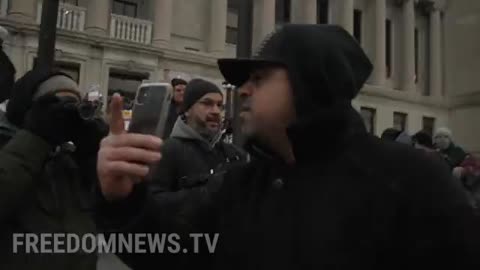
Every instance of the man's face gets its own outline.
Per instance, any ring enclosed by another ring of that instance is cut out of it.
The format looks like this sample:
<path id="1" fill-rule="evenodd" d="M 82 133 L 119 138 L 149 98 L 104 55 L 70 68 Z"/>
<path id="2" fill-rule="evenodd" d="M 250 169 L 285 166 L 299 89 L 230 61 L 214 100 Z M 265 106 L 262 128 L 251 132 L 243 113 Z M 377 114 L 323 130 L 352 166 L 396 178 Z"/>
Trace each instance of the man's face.
<path id="1" fill-rule="evenodd" d="M 435 138 L 435 144 L 439 149 L 443 150 L 447 149 L 450 145 L 451 142 L 449 137 L 445 135 L 437 135 Z"/>
<path id="2" fill-rule="evenodd" d="M 295 112 L 291 87 L 286 70 L 282 68 L 269 68 L 265 69 L 260 69 L 252 73 L 249 80 L 242 86 L 239 89 L 242 104 L 240 116 L 242 121 L 242 132 L 249 137 L 255 137 L 269 141 L 280 133 L 285 134 L 287 128 L 293 121 L 295 117 Z"/>
<path id="3" fill-rule="evenodd" d="M 221 114 L 224 108 L 223 100 L 223 96 L 218 93 L 208 93 L 200 99 L 188 110 L 186 114 L 187 120 L 187 124 L 189 125 L 198 132 L 202 135 L 207 137 L 211 137 L 218 133 L 221 127 L 222 118 Z"/>
<path id="4" fill-rule="evenodd" d="M 174 95 L 173 98 L 175 103 L 178 104 L 183 104 L 185 88 L 186 88 L 186 85 L 184 85 L 180 84 L 180 85 L 175 86 L 173 90 L 174 91 Z"/>

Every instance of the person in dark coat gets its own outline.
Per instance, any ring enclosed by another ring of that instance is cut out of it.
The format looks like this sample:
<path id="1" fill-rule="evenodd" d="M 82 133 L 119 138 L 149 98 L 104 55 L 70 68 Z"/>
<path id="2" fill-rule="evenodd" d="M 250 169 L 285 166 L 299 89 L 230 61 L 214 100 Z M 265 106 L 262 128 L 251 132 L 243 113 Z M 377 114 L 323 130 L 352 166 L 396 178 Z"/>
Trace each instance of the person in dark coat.
<path id="1" fill-rule="evenodd" d="M 447 267 L 453 269 L 468 269 L 478 260 L 478 223 L 464 193 L 454 185 L 447 167 L 412 147 L 375 138 L 367 132 L 360 116 L 351 105 L 351 101 L 358 93 L 372 71 L 372 65 L 361 48 L 351 35 L 341 27 L 329 25 L 285 25 L 266 39 L 253 59 L 220 59 L 218 63 L 221 71 L 228 82 L 239 86 L 242 101 L 242 130 L 248 138 L 247 148 L 252 160 L 243 167 L 230 169 L 219 192 L 213 194 L 220 236 L 215 254 L 215 269 L 409 269 Z M 148 193 L 139 196 L 137 181 L 126 178 L 126 173 L 140 177 L 148 172 L 147 168 L 140 166 L 128 170 L 114 166 L 114 162 L 125 161 L 120 155 L 113 157 L 113 146 L 120 142 L 125 146 L 141 145 L 146 152 L 135 159 L 135 164 L 148 164 L 159 157 L 161 141 L 122 133 L 119 125 L 118 130 L 100 150 L 98 164 L 100 187 L 107 206 L 120 202 L 136 209 L 148 209 Z M 124 210 L 124 218 L 143 224 L 155 224 L 159 229 L 170 221 L 162 212 L 127 216 Z"/>
<path id="2" fill-rule="evenodd" d="M 413 135 L 412 138 L 413 146 L 417 149 L 425 151 L 425 152 L 433 158 L 439 159 L 443 161 L 448 165 L 443 157 L 435 148 L 433 144 L 433 142 L 432 135 L 425 131 L 419 131 Z"/>
<path id="3" fill-rule="evenodd" d="M 277 32 L 264 42 L 261 50 L 254 60 L 230 59 L 219 60 L 220 71 L 231 84 L 240 85 L 240 95 L 245 98 L 242 117 L 250 135 L 250 149 L 263 151 L 251 151 L 254 160 L 238 179 L 238 184 L 225 185 L 228 203 L 220 216 L 223 224 L 219 269 L 409 269 L 420 266 L 431 268 L 447 265 L 459 269 L 464 264 L 473 263 L 475 248 L 468 237 L 458 230 L 466 229 L 475 241 L 479 240 L 472 224 L 477 224 L 470 206 L 462 190 L 452 182 L 448 169 L 442 163 L 410 147 L 377 139 L 367 133 L 360 123 L 362 119 L 351 106 L 351 101 L 357 94 L 370 74 L 372 66 L 360 47 L 347 32 L 337 26 L 316 26 L 290 25 Z"/>
<path id="4" fill-rule="evenodd" d="M 170 138 L 166 140 L 163 146 L 163 158 L 157 166 L 153 177 L 158 183 L 157 187 L 164 191 L 177 191 L 202 186 L 207 177 L 231 162 L 243 160 L 242 153 L 233 146 L 221 141 L 221 113 L 223 109 L 223 95 L 220 89 L 213 83 L 200 79 L 193 79 L 187 86 L 184 97 L 183 112 L 174 125 Z"/>
<path id="5" fill-rule="evenodd" d="M 420 149 L 422 149 L 426 151 L 431 152 L 435 151 L 432 138 L 432 135 L 424 131 L 419 131 L 412 136 L 412 138 L 415 148 Z"/>
<path id="6" fill-rule="evenodd" d="M 180 78 L 174 78 L 171 82 L 173 89 L 173 97 L 172 102 L 169 108 L 169 112 L 166 123 L 165 132 L 165 139 L 169 137 L 176 122 L 178 117 L 181 113 L 182 108 L 183 106 L 185 89 L 188 82 Z"/>
<path id="7" fill-rule="evenodd" d="M 382 133 L 380 138 L 383 140 L 395 141 L 399 135 L 400 135 L 401 131 L 394 128 L 386 128 Z"/>
<path id="8" fill-rule="evenodd" d="M 0 180 L 2 187 L 0 194 L 0 269 L 96 269 L 96 254 L 80 251 L 69 254 L 36 254 L 28 251 L 25 244 L 18 246 L 15 253 L 12 237 L 14 233 L 35 233 L 39 238 L 41 233 L 67 233 L 76 234 L 79 238 L 88 233 L 97 233 L 92 212 L 96 157 L 100 141 L 108 132 L 108 125 L 99 119 L 83 120 L 79 114 L 77 104 L 82 95 L 75 82 L 69 77 L 62 73 L 33 70 L 24 75 L 14 86 L 14 91 L 7 107 L 7 118 L 11 127 L 7 136 L 2 136 L 0 155 Z M 53 246 L 45 242 L 46 248 L 52 250 Z M 20 238 L 20 243 L 26 243 L 25 238 Z M 60 248 L 65 249 L 62 243 L 58 242 Z M 38 243 L 36 248 L 40 248 L 42 243 Z"/>
<path id="9" fill-rule="evenodd" d="M 0 107 L 5 107 L 4 102 L 9 99 L 11 94 L 11 90 L 15 81 L 16 70 L 13 64 L 10 59 L 6 54 L 3 49 L 3 40 L 8 33 L 4 28 L 0 26 L 0 32 L 3 32 L 3 34 L 0 34 Z M 0 108 L 0 116 L 1 118 L 4 112 L 4 108 Z"/>
<path id="10" fill-rule="evenodd" d="M 170 231 L 190 231 L 194 229 L 206 233 L 216 228 L 211 215 L 212 211 L 210 204 L 211 199 L 209 195 L 219 189 L 224 177 L 210 177 L 216 174 L 221 174 L 230 167 L 235 166 L 245 161 L 245 154 L 238 148 L 221 140 L 221 114 L 224 105 L 222 92 L 214 83 L 201 79 L 194 79 L 189 82 L 185 91 L 182 113 L 178 118 L 169 137 L 162 147 L 162 160 L 155 166 L 149 186 L 150 193 L 155 194 L 154 201 L 151 206 L 159 212 L 168 212 L 172 218 L 175 217 L 175 227 Z M 178 255 L 174 258 L 169 258 L 176 269 L 188 269 L 211 260 L 211 256 L 201 256 L 197 254 L 188 258 L 188 254 L 184 256 Z M 133 259 L 127 256 L 122 256 L 127 264 L 136 269 L 146 267 L 152 262 L 145 259 Z M 164 265 L 167 259 L 163 257 Z M 193 246 L 188 248 L 192 250 Z"/>
<path id="11" fill-rule="evenodd" d="M 406 131 L 401 131 L 394 128 L 388 128 L 382 133 L 381 138 L 383 140 L 394 141 L 400 143 L 408 145 L 414 145 L 412 138 Z"/>
<path id="12" fill-rule="evenodd" d="M 454 143 L 452 133 L 448 128 L 440 128 L 435 131 L 434 138 L 435 146 L 442 155 L 452 170 L 459 166 L 464 161 L 468 154 L 459 146 Z"/>

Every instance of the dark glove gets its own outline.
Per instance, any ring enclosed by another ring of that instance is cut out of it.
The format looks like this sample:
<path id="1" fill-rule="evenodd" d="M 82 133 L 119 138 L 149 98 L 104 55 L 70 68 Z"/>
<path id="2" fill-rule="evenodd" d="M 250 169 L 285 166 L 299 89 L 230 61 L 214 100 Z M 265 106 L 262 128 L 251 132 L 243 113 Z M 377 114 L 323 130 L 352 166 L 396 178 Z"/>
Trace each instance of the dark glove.
<path id="1" fill-rule="evenodd" d="M 98 152 L 101 140 L 108 135 L 109 128 L 106 122 L 101 119 L 97 118 L 92 120 L 83 120 L 80 125 L 79 132 L 75 136 L 73 140 L 76 147 L 76 154 L 82 157 L 89 157 L 94 155 Z"/>
<path id="2" fill-rule="evenodd" d="M 39 98 L 28 112 L 25 121 L 24 128 L 36 135 L 43 138 L 49 143 L 54 146 L 59 145 L 65 142 L 72 141 L 79 129 L 82 120 L 79 115 L 77 108 L 77 99 L 70 97 L 64 97 L 60 98 L 54 95 L 46 95 Z"/>

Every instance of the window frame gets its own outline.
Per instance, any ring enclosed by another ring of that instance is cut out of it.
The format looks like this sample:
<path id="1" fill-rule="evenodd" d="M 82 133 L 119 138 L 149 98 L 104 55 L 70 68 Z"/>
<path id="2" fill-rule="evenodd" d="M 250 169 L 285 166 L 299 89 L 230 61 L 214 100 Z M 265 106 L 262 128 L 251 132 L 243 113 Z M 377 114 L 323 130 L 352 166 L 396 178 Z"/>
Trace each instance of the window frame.
<path id="1" fill-rule="evenodd" d="M 113 0 L 112 5 L 112 13 L 123 16 L 135 18 L 138 18 L 138 3 L 124 0 Z M 113 8 L 116 2 L 117 3 L 122 4 L 123 9 L 121 13 L 122 14 L 115 13 L 113 9 Z M 129 6 L 133 6 L 134 8 L 134 15 L 133 17 L 126 14 L 126 7 Z"/>
<path id="2" fill-rule="evenodd" d="M 277 26 L 282 25 L 288 23 L 290 23 L 292 17 L 291 0 L 278 0 L 276 1 L 275 10 L 275 25 Z M 281 13 L 281 14 L 278 13 L 282 12 Z"/>
<path id="3" fill-rule="evenodd" d="M 75 6 L 79 6 L 79 0 L 61 0 L 60 3 L 61 4 L 66 4 Z M 73 1 L 76 3 L 69 3 Z"/>
<path id="4" fill-rule="evenodd" d="M 419 60 L 420 53 L 419 55 L 420 45 L 420 31 L 418 27 L 415 27 L 414 38 L 414 61 L 415 69 L 414 67 L 415 77 L 415 84 L 418 84 L 419 80 Z"/>
<path id="5" fill-rule="evenodd" d="M 393 73 L 393 24 L 391 19 L 387 18 L 385 21 L 385 54 L 386 76 L 387 78 L 391 78 Z"/>
<path id="6" fill-rule="evenodd" d="M 408 128 L 408 114 L 403 112 L 401 112 L 397 111 L 393 113 L 393 124 L 394 128 L 395 128 L 401 131 L 406 131 Z M 402 127 L 399 129 L 397 128 L 396 124 L 396 120 L 395 122 L 397 116 L 401 116 L 403 119 Z"/>
<path id="7" fill-rule="evenodd" d="M 236 45 L 238 44 L 238 27 L 235 27 L 227 25 L 226 28 L 226 42 L 227 44 Z M 229 36 L 229 33 L 233 34 L 233 37 L 230 34 Z M 231 39 L 233 38 L 233 41 Z"/>
<path id="8" fill-rule="evenodd" d="M 354 13 L 353 15 L 354 17 L 353 34 L 359 44 L 362 44 L 363 30 L 363 10 L 359 9 L 354 9 Z M 357 19 L 359 20 L 357 24 Z"/>
<path id="9" fill-rule="evenodd" d="M 328 24 L 329 22 L 329 12 L 330 4 L 329 0 L 317 0 L 317 24 Z"/>
<path id="10" fill-rule="evenodd" d="M 371 134 L 375 134 L 376 130 L 376 125 L 377 111 L 375 108 L 366 106 L 361 106 L 360 109 L 360 113 L 365 123 L 365 120 L 363 112 L 367 112 L 371 114 L 372 117 L 369 119 L 370 129 L 371 130 L 369 130 L 367 125 L 365 124 L 366 127 L 368 132 Z"/>
<path id="11" fill-rule="evenodd" d="M 432 136 L 435 130 L 436 124 L 437 119 L 435 117 L 429 116 L 423 116 L 422 119 L 422 130 Z M 427 130 L 426 126 L 426 122 L 429 122 L 427 121 L 431 121 L 431 128 L 430 126 Z"/>

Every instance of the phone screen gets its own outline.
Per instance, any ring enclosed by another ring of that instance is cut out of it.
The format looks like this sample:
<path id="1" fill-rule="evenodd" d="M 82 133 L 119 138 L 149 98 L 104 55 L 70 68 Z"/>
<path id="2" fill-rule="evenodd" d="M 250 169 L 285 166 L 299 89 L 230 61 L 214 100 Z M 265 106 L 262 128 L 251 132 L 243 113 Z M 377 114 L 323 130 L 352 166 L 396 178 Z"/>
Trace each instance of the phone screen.
<path id="1" fill-rule="evenodd" d="M 152 84 L 145 86 L 141 86 L 137 92 L 132 115 L 132 119 L 129 125 L 129 133 L 138 133 L 158 136 L 162 139 L 168 114 L 171 98 L 170 84 Z"/>

